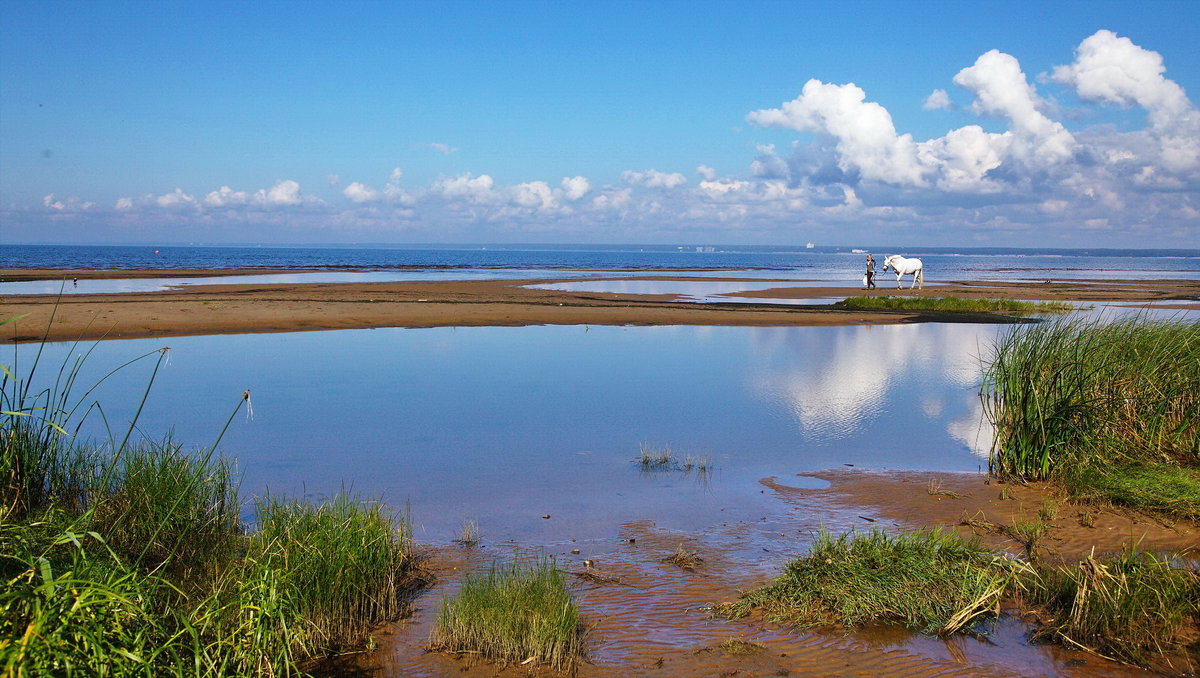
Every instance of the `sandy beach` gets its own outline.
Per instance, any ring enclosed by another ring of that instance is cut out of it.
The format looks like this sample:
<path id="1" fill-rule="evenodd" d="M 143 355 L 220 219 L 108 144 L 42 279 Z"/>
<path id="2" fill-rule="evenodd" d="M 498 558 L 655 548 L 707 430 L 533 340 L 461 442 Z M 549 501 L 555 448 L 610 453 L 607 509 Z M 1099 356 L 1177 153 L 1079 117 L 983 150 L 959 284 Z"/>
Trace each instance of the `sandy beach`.
<path id="1" fill-rule="evenodd" d="M 528 287 L 556 283 L 562 279 L 359 283 L 238 284 L 236 275 L 263 275 L 264 270 L 150 270 L 106 271 L 0 269 L 0 281 L 125 278 L 232 276 L 230 284 L 186 286 L 164 291 L 110 294 L 0 295 L 0 318 L 21 317 L 2 331 L 1 342 L 114 338 L 162 337 L 190 335 L 400 327 L 565 325 L 689 325 L 796 326 L 878 324 L 925 322 L 1007 322 L 1012 319 L 995 314 L 916 311 L 854 311 L 821 305 L 754 304 L 753 299 L 837 299 L 860 295 L 917 295 L 1101 302 L 1153 303 L 1161 307 L 1195 307 L 1200 296 L 1200 281 L 1100 281 L 1062 280 L 1033 283 L 1002 283 L 994 281 L 954 281 L 914 290 L 899 290 L 885 284 L 870 292 L 856 287 L 796 286 L 796 281 L 780 281 L 778 288 L 735 293 L 730 303 L 680 303 L 677 296 L 555 291 Z M 607 276 L 598 280 L 739 282 L 748 279 L 665 275 L 635 277 Z"/>

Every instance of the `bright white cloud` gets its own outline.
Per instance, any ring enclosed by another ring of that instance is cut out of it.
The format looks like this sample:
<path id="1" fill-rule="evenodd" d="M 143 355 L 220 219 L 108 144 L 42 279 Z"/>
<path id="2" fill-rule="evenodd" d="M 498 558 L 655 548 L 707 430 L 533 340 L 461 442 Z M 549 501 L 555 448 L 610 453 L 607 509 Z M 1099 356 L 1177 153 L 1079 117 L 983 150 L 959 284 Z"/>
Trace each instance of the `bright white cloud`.
<path id="1" fill-rule="evenodd" d="M 627 170 L 621 173 L 621 180 L 630 185 L 651 188 L 676 188 L 687 183 L 686 177 L 679 173 L 665 173 L 650 169 L 643 172 Z"/>
<path id="2" fill-rule="evenodd" d="M 934 89 L 930 95 L 924 101 L 922 107 L 925 110 L 952 109 L 953 104 L 947 92 L 943 89 Z"/>
<path id="3" fill-rule="evenodd" d="M 494 181 L 492 177 L 486 174 L 476 177 L 468 173 L 453 177 L 441 177 L 431 185 L 431 191 L 449 199 L 464 199 L 475 202 L 487 202 L 494 199 Z"/>
<path id="4" fill-rule="evenodd" d="M 176 188 L 173 192 L 159 196 L 154 200 L 159 207 L 170 208 L 178 208 L 192 206 L 196 204 L 195 198 L 191 195 L 184 193 L 181 188 Z"/>
<path id="5" fill-rule="evenodd" d="M 513 203 L 526 208 L 550 210 L 557 207 L 557 202 L 549 185 L 543 181 L 535 181 L 515 185 L 513 189 Z"/>
<path id="6" fill-rule="evenodd" d="M 1038 109 L 1042 103 L 1035 90 L 1027 80 L 1016 58 L 997 50 L 991 50 L 978 58 L 973 66 L 963 69 L 954 77 L 953 83 L 975 94 L 971 109 L 978 114 L 1000 116 L 1009 119 L 1013 138 L 1007 149 L 1022 161 L 1039 164 L 1051 164 L 1070 159 L 1075 144 L 1074 139 L 1062 124 L 1051 120 Z"/>
<path id="7" fill-rule="evenodd" d="M 710 181 L 716 178 L 717 174 L 714 168 L 701 164 L 696 169 L 696 174 L 700 176 L 704 179 Z"/>
<path id="8" fill-rule="evenodd" d="M 898 135 L 889 112 L 878 103 L 865 101 L 866 93 L 854 84 L 841 85 L 831 84 L 812 79 L 805 84 L 799 97 L 775 109 L 764 109 L 751 112 L 745 118 L 753 124 L 765 127 L 778 127 L 831 136 L 837 141 L 838 165 L 844 171 L 857 171 L 865 179 L 900 185 L 924 185 L 927 169 L 918 162 L 916 145 L 910 134 Z"/>
<path id="9" fill-rule="evenodd" d="M 256 201 L 267 206 L 288 206 L 301 204 L 305 199 L 301 196 L 298 182 L 291 180 L 282 180 L 269 189 L 260 189 L 256 194 Z"/>
<path id="10" fill-rule="evenodd" d="M 1082 100 L 1122 106 L 1136 105 L 1147 111 L 1156 158 L 1168 173 L 1186 172 L 1200 168 L 1200 115 L 1188 98 L 1183 88 L 1163 75 L 1166 69 L 1161 54 L 1140 47 L 1127 38 L 1118 36 L 1112 31 L 1100 30 L 1080 43 L 1076 50 L 1076 59 L 1072 64 L 1054 67 L 1052 77 L 1053 81 L 1072 87 Z M 1131 159 L 1137 157 L 1143 162 L 1149 160 L 1136 153 L 1130 152 Z M 1169 184 L 1176 180 L 1168 177 L 1164 180 Z"/>
<path id="11" fill-rule="evenodd" d="M 1080 43 L 1076 50 L 1076 59 L 1073 64 L 1054 67 L 1052 78 L 1056 81 L 1074 87 L 1082 99 L 1126 106 L 1135 104 L 1150 112 L 1152 121 L 1157 125 L 1163 124 L 1188 112 L 1192 107 L 1182 87 L 1162 75 L 1166 69 L 1159 53 L 1141 48 L 1128 39 L 1108 30 L 1100 30 Z"/>
<path id="12" fill-rule="evenodd" d="M 382 196 L 380 192 L 364 184 L 357 182 L 351 182 L 343 191 L 343 195 L 355 203 L 363 203 L 378 201 Z"/>
<path id="13" fill-rule="evenodd" d="M 562 188 L 565 199 L 572 202 L 578 200 L 588 193 L 591 189 L 591 185 L 587 178 L 580 176 L 563 178 L 560 184 Z"/>
<path id="14" fill-rule="evenodd" d="M 234 190 L 227 186 L 222 186 L 221 188 L 206 195 L 204 199 L 204 204 L 211 207 L 223 207 L 235 205 L 243 205 L 248 204 L 250 197 L 247 193 Z"/>

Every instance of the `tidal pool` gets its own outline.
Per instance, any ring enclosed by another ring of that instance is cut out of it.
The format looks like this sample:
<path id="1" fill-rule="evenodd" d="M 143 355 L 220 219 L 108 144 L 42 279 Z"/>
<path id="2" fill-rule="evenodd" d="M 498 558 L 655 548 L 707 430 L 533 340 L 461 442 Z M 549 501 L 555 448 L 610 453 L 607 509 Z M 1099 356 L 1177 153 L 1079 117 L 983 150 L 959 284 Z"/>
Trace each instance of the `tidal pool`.
<path id="1" fill-rule="evenodd" d="M 774 475 L 793 485 L 817 481 L 794 477 L 796 473 L 848 466 L 873 469 L 975 471 L 984 467 L 991 432 L 983 422 L 978 392 L 982 356 L 1001 328 L 986 325 L 926 324 L 897 326 L 753 328 L 733 327 L 561 327 L 394 329 L 194 337 L 100 342 L 85 362 L 75 398 L 103 373 L 134 356 L 171 346 L 136 427 L 154 440 L 169 433 L 190 448 L 209 446 L 247 388 L 254 413 L 238 412 L 219 448 L 238 461 L 244 497 L 269 492 L 320 498 L 344 487 L 410 510 L 421 540 L 446 541 L 456 536 L 464 520 L 475 519 L 490 540 L 538 541 L 611 538 L 626 520 L 652 520 L 665 529 L 694 530 L 726 521 L 756 519 L 776 505 L 757 481 Z M 153 367 L 152 358 L 122 370 L 93 393 L 118 439 L 135 411 Z M 643 471 L 634 461 L 642 444 L 711 460 L 711 472 Z M 45 384 L 63 361 L 92 345 L 48 344 L 37 376 Z M 24 344 L 3 361 L 24 374 L 38 347 Z M 103 438 L 101 419 L 92 414 L 80 437 Z"/>

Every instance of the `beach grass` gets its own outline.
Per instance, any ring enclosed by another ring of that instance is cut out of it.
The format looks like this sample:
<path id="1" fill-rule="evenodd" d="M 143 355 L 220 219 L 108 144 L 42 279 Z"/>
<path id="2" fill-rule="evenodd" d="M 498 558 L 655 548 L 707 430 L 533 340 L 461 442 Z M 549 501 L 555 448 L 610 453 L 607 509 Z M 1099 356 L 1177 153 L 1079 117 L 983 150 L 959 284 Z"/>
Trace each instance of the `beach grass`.
<path id="1" fill-rule="evenodd" d="M 1011 570 L 973 539 L 964 539 L 951 532 L 929 531 L 891 535 L 878 529 L 867 532 L 851 532 L 836 536 L 823 531 L 819 533 L 808 555 L 787 563 L 783 576 L 732 603 L 717 607 L 718 613 L 737 618 L 759 609 L 769 620 L 799 627 L 837 626 L 853 627 L 876 621 L 897 623 L 917 632 L 944 635 L 968 628 L 996 613 L 998 602 L 1014 580 Z"/>
<path id="2" fill-rule="evenodd" d="M 944 297 L 903 296 L 855 296 L 837 302 L 835 306 L 851 309 L 920 310 L 958 312 L 999 313 L 1021 315 L 1066 313 L 1076 310 L 1076 306 L 1063 302 L 1035 302 L 1004 299 L 991 299 Z"/>
<path id="3" fill-rule="evenodd" d="M 531 560 L 516 559 L 506 564 L 495 564 L 484 574 L 467 574 L 458 595 L 443 600 L 430 646 L 433 650 L 456 653 L 469 652 L 503 664 L 541 663 L 560 670 L 572 668 L 584 656 L 584 631 L 578 606 L 568 590 L 565 575 L 558 570 L 553 559 L 540 558 Z"/>
<path id="4" fill-rule="evenodd" d="M 235 473 L 230 462 L 222 458 L 204 454 L 186 454 L 178 443 L 169 440 L 159 443 L 146 442 L 127 447 L 116 459 L 105 458 L 100 450 L 89 450 L 93 468 L 100 469 L 88 494 L 90 506 L 86 522 L 91 529 L 104 535 L 107 545 L 128 561 L 147 570 L 169 567 L 177 571 L 181 579 L 188 579 L 229 560 L 237 549 L 242 533 Z"/>
<path id="5" fill-rule="evenodd" d="M 37 358 L 27 377 L 19 378 L 6 366 L 0 384 L 0 574 L 0 675 L 19 677 L 49 675 L 218 675 L 297 676 L 325 656 L 368 644 L 371 627 L 402 614 L 406 595 L 425 581 L 412 557 L 409 522 L 373 503 L 343 493 L 320 505 L 268 497 L 258 503 L 258 529 L 248 530 L 239 517 L 241 504 L 233 465 L 214 453 L 225 428 L 211 446 L 190 453 L 169 439 L 161 443 L 131 442 L 138 418 L 101 444 L 78 444 L 72 435 L 89 412 L 103 410 L 86 400 L 95 386 L 74 397 L 80 361 L 64 364 L 53 376 L 53 386 L 38 391 L 29 386 Z M 250 399 L 243 392 L 224 427 Z M 139 414 L 155 377 L 153 373 L 138 406 Z"/>
<path id="6" fill-rule="evenodd" d="M 1003 479 L 1060 481 L 1074 496 L 1194 516 L 1194 501 L 1175 502 L 1155 493 L 1156 480 L 1170 479 L 1194 499 L 1195 477 L 1190 470 L 1200 469 L 1200 322 L 1156 321 L 1136 317 L 1110 322 L 1095 320 L 1062 320 L 1015 330 L 999 340 L 984 374 L 983 390 L 986 414 L 997 432 L 989 460 L 989 471 Z"/>
<path id="7" fill-rule="evenodd" d="M 1026 598 L 1045 611 L 1044 618 L 1033 639 L 1050 639 L 1106 657 L 1143 666 L 1154 666 L 1194 641 L 1185 634 L 1190 619 L 1193 625 L 1200 615 L 1200 573 L 1175 566 L 1168 559 L 1149 553 L 1128 549 L 1117 557 L 1107 559 L 1087 558 L 1074 566 L 1041 570 L 1037 579 L 1026 585 Z"/>
<path id="8" fill-rule="evenodd" d="M 1064 475 L 1064 483 L 1075 500 L 1081 502 L 1117 505 L 1136 509 L 1169 514 L 1192 520 L 1200 520 L 1200 469 L 1165 464 L 1112 465 L 1089 465 Z"/>
<path id="9" fill-rule="evenodd" d="M 260 589 L 281 591 L 300 631 L 295 646 L 296 654 L 315 656 L 334 653 L 366 643 L 372 628 L 381 622 L 398 618 L 404 610 L 403 590 L 411 584 L 415 569 L 408 523 L 377 502 L 360 500 L 342 492 L 319 504 L 270 497 L 257 501 L 258 526 L 247 538 L 243 580 L 264 584 Z"/>

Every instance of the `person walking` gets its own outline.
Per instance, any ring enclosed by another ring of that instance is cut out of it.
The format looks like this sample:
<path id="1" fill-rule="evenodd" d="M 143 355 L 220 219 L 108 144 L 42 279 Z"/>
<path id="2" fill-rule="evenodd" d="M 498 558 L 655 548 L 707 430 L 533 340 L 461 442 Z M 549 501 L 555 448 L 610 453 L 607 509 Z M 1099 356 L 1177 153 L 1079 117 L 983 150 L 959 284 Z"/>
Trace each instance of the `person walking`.
<path id="1" fill-rule="evenodd" d="M 866 259 L 866 270 L 865 277 L 867 289 L 875 289 L 874 276 L 875 278 L 875 263 L 871 254 L 867 254 Z"/>

